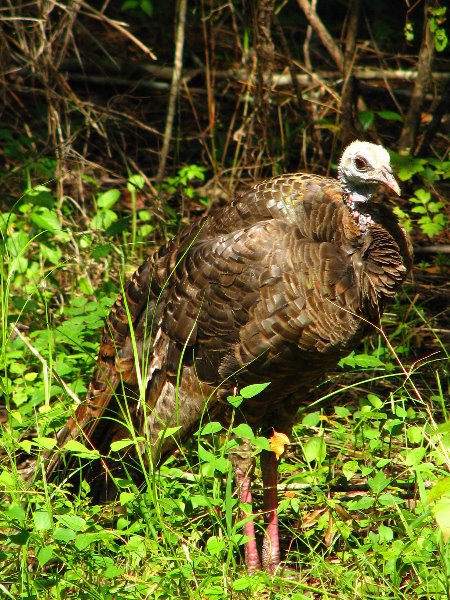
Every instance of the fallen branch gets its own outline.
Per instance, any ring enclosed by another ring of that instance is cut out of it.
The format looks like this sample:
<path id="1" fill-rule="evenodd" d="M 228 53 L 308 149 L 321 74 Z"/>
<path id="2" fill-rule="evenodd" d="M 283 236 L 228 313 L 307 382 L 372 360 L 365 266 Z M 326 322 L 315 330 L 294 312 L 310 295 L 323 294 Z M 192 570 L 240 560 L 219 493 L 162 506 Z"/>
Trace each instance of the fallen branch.
<path id="1" fill-rule="evenodd" d="M 442 245 L 418 246 L 414 247 L 414 254 L 433 254 L 437 253 L 450 254 L 450 244 L 444 244 Z"/>
<path id="2" fill-rule="evenodd" d="M 105 74 L 100 75 L 86 71 L 82 73 L 74 72 L 79 66 L 75 60 L 65 60 L 62 67 L 70 79 L 91 81 L 103 84 L 110 82 L 118 84 L 139 85 L 154 89 L 167 89 L 169 85 L 165 82 L 172 80 L 173 69 L 168 67 L 161 67 L 145 63 L 118 63 L 109 69 L 107 64 L 103 63 L 99 65 Z M 358 80 L 369 81 L 396 81 L 409 83 L 414 82 L 418 75 L 417 70 L 399 69 L 387 69 L 365 66 L 353 68 L 353 74 Z M 328 81 L 343 80 L 342 72 L 336 71 L 323 71 L 315 69 L 314 73 L 299 73 L 295 76 L 297 84 L 304 89 L 317 84 L 319 80 Z M 249 80 L 248 69 L 217 70 L 214 74 L 216 80 L 224 80 L 237 79 L 245 83 Z M 264 74 L 265 82 L 275 87 L 285 87 L 293 85 L 291 73 L 284 71 L 280 73 Z M 183 69 L 183 79 L 188 81 L 202 73 L 206 73 L 206 68 Z M 450 78 L 449 72 L 431 72 L 431 79 L 437 83 L 446 83 Z M 146 81 L 138 82 L 133 77 L 139 78 L 146 77 Z M 149 81 L 147 75 L 151 75 L 153 79 L 162 81 Z"/>

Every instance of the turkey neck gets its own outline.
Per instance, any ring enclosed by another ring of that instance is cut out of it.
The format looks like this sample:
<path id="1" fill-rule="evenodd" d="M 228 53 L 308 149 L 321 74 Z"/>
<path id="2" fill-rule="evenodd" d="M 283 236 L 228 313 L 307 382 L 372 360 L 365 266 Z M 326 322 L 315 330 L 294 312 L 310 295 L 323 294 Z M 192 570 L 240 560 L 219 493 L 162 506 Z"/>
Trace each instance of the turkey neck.
<path id="1" fill-rule="evenodd" d="M 394 296 L 403 282 L 412 266 L 412 249 L 406 233 L 400 226 L 389 208 L 380 204 L 372 204 L 370 208 L 372 221 L 365 232 L 361 232 L 350 209 L 345 207 L 343 214 L 343 231 L 345 235 L 345 242 L 343 246 L 350 257 L 352 266 L 359 289 L 359 299 L 362 312 L 374 318 L 381 316 L 386 300 Z"/>

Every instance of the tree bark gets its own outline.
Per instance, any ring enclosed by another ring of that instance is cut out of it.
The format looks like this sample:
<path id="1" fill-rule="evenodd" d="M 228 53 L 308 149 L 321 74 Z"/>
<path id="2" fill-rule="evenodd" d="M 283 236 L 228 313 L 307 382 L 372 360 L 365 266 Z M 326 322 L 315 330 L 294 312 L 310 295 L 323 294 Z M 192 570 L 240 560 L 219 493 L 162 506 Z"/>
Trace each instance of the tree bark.
<path id="1" fill-rule="evenodd" d="M 430 20 L 428 12 L 428 2 L 425 3 L 425 21 L 423 37 L 418 59 L 418 74 L 415 82 L 411 100 L 403 128 L 398 144 L 398 149 L 400 153 L 407 154 L 414 151 L 416 142 L 421 110 L 425 95 L 431 79 L 431 71 L 434 52 L 434 39 L 433 34 L 430 29 Z"/>
<path id="2" fill-rule="evenodd" d="M 359 0 L 351 0 L 349 5 L 348 14 L 348 23 L 344 56 L 344 84 L 341 96 L 341 102 L 342 112 L 341 119 L 343 135 L 343 145 L 345 146 L 352 141 L 358 133 L 354 118 L 354 88 L 355 80 L 353 70 L 356 54 L 356 42 L 359 19 L 359 13 L 360 5 Z"/>

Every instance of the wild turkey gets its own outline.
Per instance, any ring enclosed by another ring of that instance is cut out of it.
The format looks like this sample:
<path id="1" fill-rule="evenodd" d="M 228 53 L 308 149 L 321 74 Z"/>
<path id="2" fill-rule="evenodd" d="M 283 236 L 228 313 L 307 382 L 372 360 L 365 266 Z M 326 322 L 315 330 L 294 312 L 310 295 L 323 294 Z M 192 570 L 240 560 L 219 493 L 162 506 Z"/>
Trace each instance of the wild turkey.
<path id="1" fill-rule="evenodd" d="M 263 393 L 241 404 L 234 423 L 245 422 L 269 437 L 275 430 L 289 436 L 299 403 L 308 398 L 309 389 L 323 379 L 324 373 L 352 350 L 379 320 L 387 300 L 395 295 L 411 267 L 412 254 L 407 235 L 385 204 L 371 202 L 380 183 L 399 196 L 400 190 L 392 172 L 388 152 L 379 145 L 357 141 L 347 147 L 338 165 L 339 180 L 310 174 L 289 174 L 262 181 L 205 219 L 190 226 L 150 256 L 133 275 L 113 307 L 105 325 L 97 363 L 86 399 L 59 435 L 60 445 L 82 434 L 95 447 L 107 453 L 111 441 L 130 434 L 109 419 L 101 419 L 106 409 L 117 412 L 125 394 L 127 409 L 139 431 L 149 434 L 155 463 L 160 463 L 172 453 L 178 442 L 171 436 L 160 442 L 157 435 L 167 426 L 182 425 L 178 435 L 181 442 L 196 430 L 207 405 L 209 418 L 228 424 L 232 411 L 227 399 L 235 389 L 252 383 L 271 382 Z M 250 539 L 244 550 L 249 571 L 263 568 L 272 574 L 280 564 L 277 518 L 277 460 L 273 452 L 263 451 L 261 455 L 266 531 L 260 561 L 252 520 L 245 525 L 244 532 Z M 250 442 L 244 442 L 231 455 L 241 501 L 251 503 L 251 481 L 255 463 Z M 145 403 L 139 399 L 139 380 L 145 392 Z M 58 456 L 49 463 L 49 473 L 58 465 Z"/>

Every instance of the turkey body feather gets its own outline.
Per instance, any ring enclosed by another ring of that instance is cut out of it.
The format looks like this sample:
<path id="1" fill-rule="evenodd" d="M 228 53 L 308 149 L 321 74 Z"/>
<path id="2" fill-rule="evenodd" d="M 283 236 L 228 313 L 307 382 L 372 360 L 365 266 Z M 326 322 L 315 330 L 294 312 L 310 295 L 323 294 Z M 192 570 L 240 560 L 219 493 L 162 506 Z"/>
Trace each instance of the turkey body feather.
<path id="1" fill-rule="evenodd" d="M 412 254 L 407 236 L 386 205 L 372 203 L 367 192 L 367 208 L 355 204 L 345 182 L 314 175 L 296 174 L 275 177 L 258 184 L 202 221 L 192 225 L 155 252 L 137 270 L 114 305 L 104 328 L 98 359 L 86 399 L 59 435 L 60 445 L 81 434 L 105 453 L 113 440 L 124 435 L 122 428 L 100 418 L 123 396 L 136 427 L 149 433 L 154 461 L 164 460 L 178 444 L 172 436 L 160 441 L 160 430 L 173 425 L 182 426 L 177 435 L 181 442 L 189 437 L 205 414 L 228 425 L 232 411 L 226 400 L 236 389 L 251 383 L 271 382 L 263 393 L 242 403 L 234 420 L 244 422 L 270 436 L 273 429 L 289 435 L 299 403 L 307 398 L 309 392 L 340 359 L 351 352 L 381 316 L 386 300 L 395 295 L 411 267 Z M 245 502 L 254 463 L 249 446 L 245 444 L 231 456 L 242 498 Z M 272 572 L 279 564 L 278 540 L 269 533 L 268 542 L 264 541 L 262 566 Z M 246 562 L 250 569 L 262 567 L 253 538 L 246 546 Z M 269 492 L 265 506 L 270 532 L 274 522 L 273 492 Z M 262 475 L 273 483 L 273 458 L 265 455 Z M 388 183 L 377 178 L 374 183 L 397 189 L 387 159 Z M 58 457 L 49 462 L 49 473 L 58 465 Z M 377 149 L 382 147 L 356 142 Z"/>

